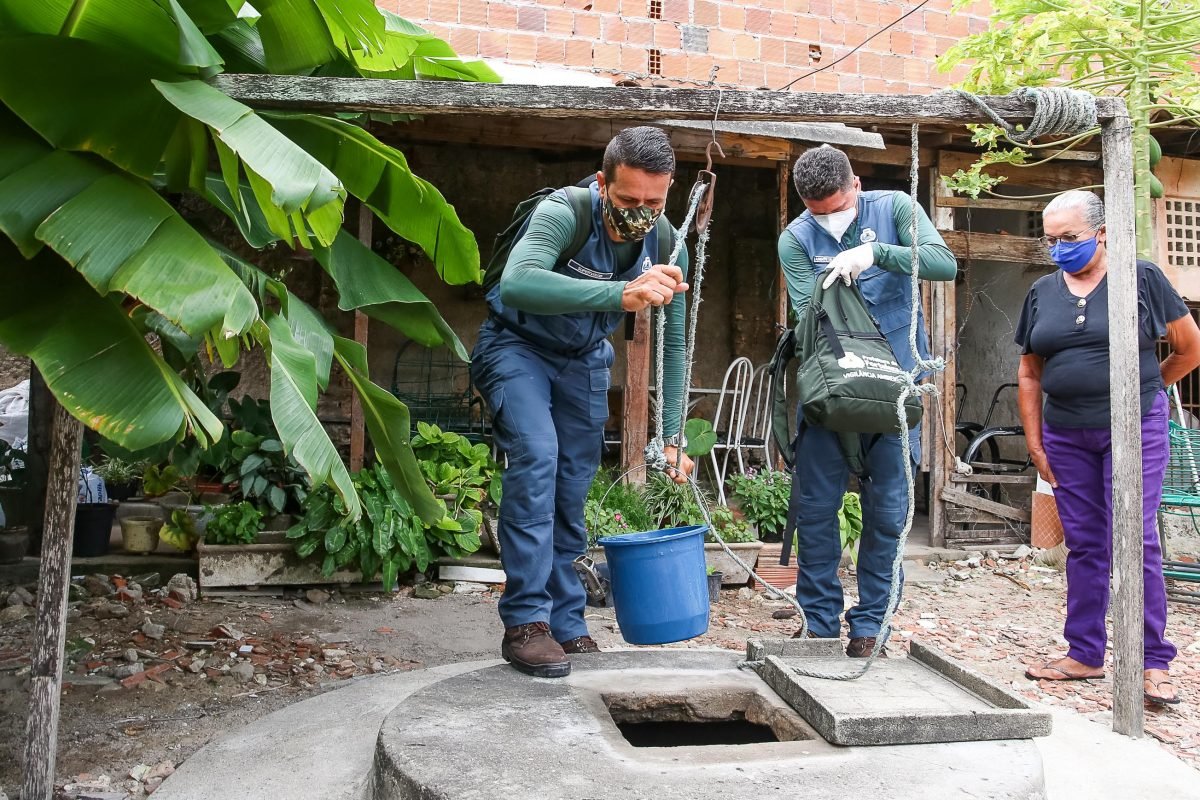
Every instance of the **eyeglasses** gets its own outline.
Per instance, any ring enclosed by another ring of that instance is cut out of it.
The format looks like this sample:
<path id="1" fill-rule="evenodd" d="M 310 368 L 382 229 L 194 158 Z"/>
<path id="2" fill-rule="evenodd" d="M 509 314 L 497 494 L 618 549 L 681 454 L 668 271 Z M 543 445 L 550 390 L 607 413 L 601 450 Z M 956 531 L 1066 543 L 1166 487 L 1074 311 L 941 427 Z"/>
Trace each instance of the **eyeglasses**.
<path id="1" fill-rule="evenodd" d="M 1076 234 L 1065 234 L 1059 237 L 1045 236 L 1040 237 L 1039 241 L 1047 248 L 1052 248 L 1061 242 L 1070 244 L 1079 241 L 1081 237 L 1088 233 L 1098 230 L 1103 224 L 1102 222 L 1100 225 L 1094 226 Z"/>

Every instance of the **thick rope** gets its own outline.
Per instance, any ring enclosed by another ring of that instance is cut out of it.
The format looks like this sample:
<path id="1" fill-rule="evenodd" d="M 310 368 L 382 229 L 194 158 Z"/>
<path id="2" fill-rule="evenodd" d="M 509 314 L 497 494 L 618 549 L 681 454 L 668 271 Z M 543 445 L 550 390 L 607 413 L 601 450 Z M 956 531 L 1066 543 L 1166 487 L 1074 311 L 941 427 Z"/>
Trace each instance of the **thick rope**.
<path id="1" fill-rule="evenodd" d="M 1020 99 L 1033 102 L 1035 106 L 1034 116 L 1027 127 L 1023 130 L 1003 119 L 980 98 L 972 93 L 958 89 L 952 91 L 972 102 L 997 125 L 1005 130 L 1009 139 L 1018 144 L 1027 144 L 1042 136 L 1060 134 L 1079 134 L 1097 127 L 1098 123 L 1095 96 L 1087 92 L 1063 87 L 1052 87 L 1036 88 L 1025 87 L 1017 90 L 1016 94 Z"/>
<path id="2" fill-rule="evenodd" d="M 655 353 L 656 365 L 655 434 L 644 450 L 644 458 L 648 466 L 659 471 L 665 470 L 668 465 L 664 450 L 664 407 L 666 393 L 664 383 L 664 363 L 666 324 L 666 307 L 654 309 L 656 334 Z M 705 253 L 702 248 L 707 241 L 707 229 L 701 237 L 701 245 L 698 249 L 695 276 L 691 286 L 694 297 L 690 322 L 690 337 L 685 336 L 685 365 L 686 373 L 683 385 L 685 395 L 681 404 L 682 417 L 686 417 L 688 404 L 686 394 L 690 388 L 690 376 L 694 356 L 695 338 L 703 277 Z M 709 185 L 698 182 L 693 188 L 684 220 L 676 233 L 676 241 L 669 258 L 669 265 L 676 265 L 685 243 L 686 232 L 690 227 L 699 205 Z"/>

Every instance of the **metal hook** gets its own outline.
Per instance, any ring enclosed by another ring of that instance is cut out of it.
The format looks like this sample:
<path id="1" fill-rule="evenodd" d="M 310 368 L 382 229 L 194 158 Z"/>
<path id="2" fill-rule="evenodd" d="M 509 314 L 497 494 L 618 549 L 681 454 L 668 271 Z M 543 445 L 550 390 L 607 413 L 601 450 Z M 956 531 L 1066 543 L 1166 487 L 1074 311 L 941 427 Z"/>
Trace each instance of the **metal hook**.
<path id="1" fill-rule="evenodd" d="M 722 159 L 726 157 L 722 147 L 716 139 L 714 133 L 714 139 L 706 146 L 706 167 L 704 171 L 710 174 L 713 166 L 712 149 L 715 145 Z"/>

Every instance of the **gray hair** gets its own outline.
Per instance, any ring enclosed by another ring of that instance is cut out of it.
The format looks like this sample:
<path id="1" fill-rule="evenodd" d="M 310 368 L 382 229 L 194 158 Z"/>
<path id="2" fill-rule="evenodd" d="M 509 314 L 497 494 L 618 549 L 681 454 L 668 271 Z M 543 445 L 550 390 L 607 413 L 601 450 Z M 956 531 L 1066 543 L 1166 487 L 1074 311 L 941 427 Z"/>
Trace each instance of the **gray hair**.
<path id="1" fill-rule="evenodd" d="M 657 128 L 645 126 L 624 129 L 617 133 L 607 146 L 603 157 L 602 168 L 606 181 L 612 182 L 615 178 L 615 174 L 617 166 L 626 166 L 643 170 L 652 174 L 675 174 L 675 157 L 669 138 L 665 132 Z"/>
<path id="2" fill-rule="evenodd" d="M 793 168 L 793 182 L 797 192 L 802 200 L 822 200 L 840 191 L 852 188 L 854 176 L 850 161 L 844 152 L 828 145 L 818 147 L 807 150 L 798 157 Z"/>
<path id="3" fill-rule="evenodd" d="M 1081 211 L 1085 224 L 1090 228 L 1097 228 L 1104 224 L 1105 218 L 1103 201 L 1093 192 L 1084 190 L 1071 190 L 1058 195 L 1049 202 L 1043 211 L 1043 219 L 1047 214 L 1062 212 L 1077 209 Z"/>

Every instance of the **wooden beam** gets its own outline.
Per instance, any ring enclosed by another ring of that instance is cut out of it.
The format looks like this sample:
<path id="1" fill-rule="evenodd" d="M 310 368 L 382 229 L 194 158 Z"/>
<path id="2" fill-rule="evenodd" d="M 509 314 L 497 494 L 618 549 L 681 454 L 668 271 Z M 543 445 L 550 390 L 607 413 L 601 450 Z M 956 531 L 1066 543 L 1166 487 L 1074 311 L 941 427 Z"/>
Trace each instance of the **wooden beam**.
<path id="1" fill-rule="evenodd" d="M 1032 487 L 1036 484 L 1037 476 L 1029 475 L 978 474 L 966 475 L 954 473 L 949 477 L 953 483 L 974 484 L 1004 484 L 1023 485 Z"/>
<path id="2" fill-rule="evenodd" d="M 1114 659 L 1113 730 L 1136 739 L 1143 735 L 1143 609 L 1144 605 L 1141 412 L 1138 355 L 1138 305 L 1136 267 L 1132 131 L 1127 115 L 1103 124 L 1106 218 L 1108 249 L 1109 342 L 1112 474 L 1121 478 L 1112 482 L 1112 520 L 1113 542 L 1112 570 L 1114 631 L 1113 642 Z"/>
<path id="3" fill-rule="evenodd" d="M 694 89 L 555 86 L 323 77 L 223 74 L 210 79 L 210 84 L 238 100 L 260 108 L 305 109 L 327 112 L 350 111 L 419 114 L 489 114 L 598 119 L 615 118 L 650 121 L 666 119 L 709 119 L 718 113 L 724 120 L 765 120 L 777 122 L 839 122 L 849 124 L 893 124 L 952 125 L 985 122 L 987 118 L 972 102 L 956 94 L 896 95 Z M 1034 103 L 1011 96 L 981 98 L 997 113 L 1014 124 L 1032 121 Z M 1097 97 L 1098 116 L 1108 119 L 1125 104 L 1117 98 Z"/>
<path id="4" fill-rule="evenodd" d="M 366 443 L 365 421 L 361 401 L 356 391 L 351 388 L 350 423 L 350 450 L 349 469 L 355 473 L 364 467 Z M 373 213 L 365 204 L 361 204 L 359 209 L 358 228 L 358 238 L 369 249 L 372 245 Z M 369 321 L 365 313 L 355 310 L 354 315 L 354 340 L 365 348 L 368 344 Z"/>
<path id="5" fill-rule="evenodd" d="M 622 403 L 621 456 L 621 473 L 627 473 L 625 482 L 640 485 L 646 481 L 646 470 L 637 468 L 645 464 L 644 450 L 647 443 L 649 422 L 650 312 L 648 308 L 636 313 L 632 338 L 626 342 L 626 372 Z M 664 387 L 660 386 L 656 390 L 664 397 Z"/>
<path id="6" fill-rule="evenodd" d="M 852 163 L 864 163 L 908 167 L 911 159 L 911 147 L 907 145 L 887 145 L 882 149 L 855 146 L 839 148 L 843 150 Z M 935 149 L 927 147 L 919 147 L 919 159 L 922 164 L 934 163 L 937 153 Z M 804 146 L 798 142 L 794 147 L 796 155 L 813 145 Z"/>
<path id="7" fill-rule="evenodd" d="M 952 195 L 938 197 L 939 205 L 949 208 L 961 207 L 982 210 L 992 210 L 1034 212 L 1042 212 L 1049 200 L 1030 200 L 985 198 L 977 199 Z"/>
<path id="8" fill-rule="evenodd" d="M 970 494 L 961 490 L 947 487 L 942 489 L 940 495 L 942 499 L 956 505 L 981 511 L 1018 522 L 1028 523 L 1032 520 L 1030 512 Z"/>
<path id="9" fill-rule="evenodd" d="M 942 235 L 948 247 L 960 261 L 971 259 L 1004 262 L 1040 267 L 1052 267 L 1053 263 L 1045 247 L 1036 239 L 1020 236 L 960 231 L 942 231 Z"/>
<path id="10" fill-rule="evenodd" d="M 629 120 L 550 120 L 534 117 L 518 117 L 435 115 L 414 122 L 375 128 L 377 135 L 389 142 L 408 141 L 467 144 L 552 150 L 588 149 L 602 151 L 614 135 L 623 128 L 645 123 Z M 726 154 L 725 164 L 771 167 L 777 161 L 788 159 L 791 153 L 791 141 L 768 137 L 718 132 L 718 140 Z M 669 137 L 678 160 L 704 162 L 711 134 L 699 130 L 664 128 Z"/>
<path id="11" fill-rule="evenodd" d="M 777 236 L 781 235 L 790 223 L 789 202 L 791 186 L 791 164 L 787 162 L 779 162 L 777 170 L 778 205 Z M 782 265 L 777 262 L 776 288 L 778 295 L 778 300 L 776 308 L 776 323 L 779 330 L 786 330 L 788 326 L 788 311 L 790 303 L 786 280 L 782 270 Z"/>
<path id="12" fill-rule="evenodd" d="M 30 800 L 50 800 L 54 792 L 61 690 L 66 633 L 66 618 L 78 483 L 82 425 L 56 402 L 50 451 L 50 468 L 44 520 L 46 534 L 42 549 L 31 652 L 29 705 L 24 752 L 24 774 L 20 797 Z"/>

